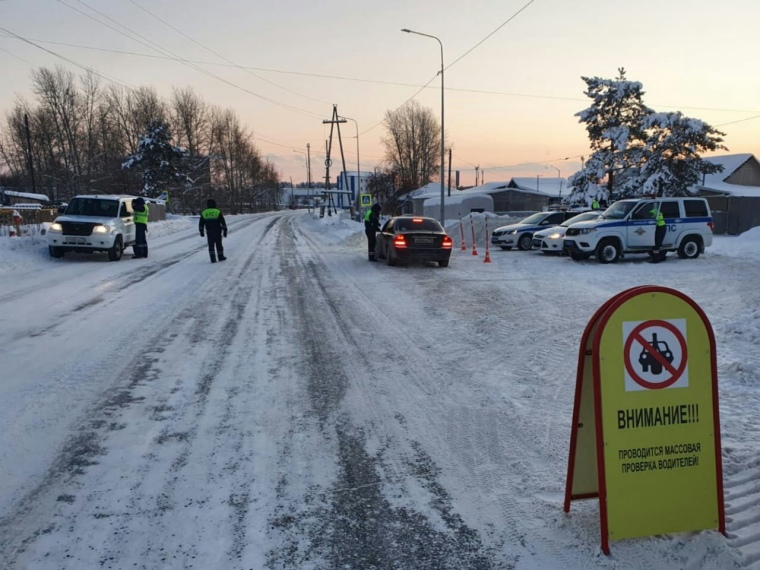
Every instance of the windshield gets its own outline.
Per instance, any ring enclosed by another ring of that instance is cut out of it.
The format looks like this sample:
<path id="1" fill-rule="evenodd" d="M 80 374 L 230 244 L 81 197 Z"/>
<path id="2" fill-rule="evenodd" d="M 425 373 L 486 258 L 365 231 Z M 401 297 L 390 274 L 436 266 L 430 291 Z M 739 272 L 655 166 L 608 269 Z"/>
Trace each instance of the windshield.
<path id="1" fill-rule="evenodd" d="M 67 215 L 89 216 L 108 217 L 117 217 L 119 204 L 118 200 L 93 198 L 82 198 L 78 197 L 73 199 L 66 208 L 65 213 Z"/>
<path id="2" fill-rule="evenodd" d="M 541 222 L 545 218 L 547 214 L 545 213 L 536 213 L 524 219 L 518 223 L 527 224 L 537 224 Z"/>
<path id="3" fill-rule="evenodd" d="M 573 224 L 580 222 L 593 220 L 600 216 L 600 212 L 585 212 L 587 213 L 582 213 L 571 218 L 560 224 L 563 227 L 568 227 Z"/>
<path id="4" fill-rule="evenodd" d="M 635 206 L 637 202 L 616 202 L 601 214 L 607 219 L 623 219 L 631 210 Z"/>

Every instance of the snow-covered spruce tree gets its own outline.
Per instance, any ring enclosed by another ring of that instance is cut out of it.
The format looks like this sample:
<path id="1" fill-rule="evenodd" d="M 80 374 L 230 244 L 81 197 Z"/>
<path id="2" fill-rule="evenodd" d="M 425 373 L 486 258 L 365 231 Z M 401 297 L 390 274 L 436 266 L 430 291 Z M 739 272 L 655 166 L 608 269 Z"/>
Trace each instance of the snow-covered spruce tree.
<path id="1" fill-rule="evenodd" d="M 582 170 L 570 177 L 569 183 L 574 189 L 571 199 L 584 199 L 603 185 L 608 196 L 599 196 L 609 199 L 613 193 L 618 196 L 632 195 L 641 184 L 634 171 L 646 158 L 646 135 L 643 129 L 643 119 L 654 111 L 643 104 L 643 88 L 642 83 L 626 80 L 624 68 L 619 68 L 619 76 L 613 80 L 596 77 L 581 77 L 588 87 L 584 93 L 593 100 L 590 107 L 576 114 L 580 123 L 585 123 L 589 138 L 592 154 Z M 617 176 L 625 171 L 625 176 Z"/>
<path id="2" fill-rule="evenodd" d="M 668 196 L 683 196 L 689 194 L 689 188 L 701 181 L 703 175 L 722 171 L 724 167 L 701 159 L 699 154 L 707 151 L 728 150 L 722 143 L 724 134 L 700 120 L 683 116 L 679 111 L 667 113 L 653 113 L 643 119 L 643 126 L 647 133 L 646 161 L 641 167 L 639 175 L 642 182 L 641 193 L 650 193 Z"/>
<path id="3" fill-rule="evenodd" d="M 122 164 L 122 169 L 129 170 L 136 168 L 141 172 L 143 187 L 140 194 L 144 196 L 153 198 L 157 197 L 165 190 L 172 190 L 183 187 L 191 181 L 184 170 L 189 161 L 182 160 L 188 156 L 187 151 L 171 144 L 171 134 L 169 125 L 161 121 L 151 121 L 140 138 L 136 153 L 129 157 Z"/>

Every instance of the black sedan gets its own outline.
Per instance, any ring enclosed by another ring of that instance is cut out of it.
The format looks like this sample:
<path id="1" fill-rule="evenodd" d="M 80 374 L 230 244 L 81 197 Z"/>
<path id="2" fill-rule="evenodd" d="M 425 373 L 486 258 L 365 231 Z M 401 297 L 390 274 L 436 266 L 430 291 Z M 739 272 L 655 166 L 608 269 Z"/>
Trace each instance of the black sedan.
<path id="1" fill-rule="evenodd" d="M 438 221 L 432 218 L 415 216 L 398 216 L 390 219 L 386 222 L 377 236 L 375 253 L 378 259 L 385 259 L 389 266 L 395 265 L 400 261 L 431 261 L 436 262 L 442 267 L 448 267 L 453 244 L 451 239 Z"/>

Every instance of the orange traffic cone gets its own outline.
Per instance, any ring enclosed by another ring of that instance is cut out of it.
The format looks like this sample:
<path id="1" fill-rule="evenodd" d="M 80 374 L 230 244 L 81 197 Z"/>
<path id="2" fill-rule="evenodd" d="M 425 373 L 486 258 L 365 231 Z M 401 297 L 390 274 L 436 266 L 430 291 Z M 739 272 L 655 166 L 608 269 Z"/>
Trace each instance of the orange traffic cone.
<path id="1" fill-rule="evenodd" d="M 485 218 L 485 225 L 486 245 L 486 249 L 485 254 L 484 263 L 491 263 L 491 260 L 489 246 L 488 231 L 487 218 Z"/>
<path id="2" fill-rule="evenodd" d="M 467 250 L 465 242 L 463 224 L 460 216 L 461 241 L 461 248 L 462 252 Z"/>
<path id="3" fill-rule="evenodd" d="M 472 221 L 472 216 L 471 214 L 471 219 L 472 239 L 473 243 L 472 250 L 472 255 L 476 256 L 478 255 L 477 251 L 475 233 L 474 227 L 474 223 Z"/>

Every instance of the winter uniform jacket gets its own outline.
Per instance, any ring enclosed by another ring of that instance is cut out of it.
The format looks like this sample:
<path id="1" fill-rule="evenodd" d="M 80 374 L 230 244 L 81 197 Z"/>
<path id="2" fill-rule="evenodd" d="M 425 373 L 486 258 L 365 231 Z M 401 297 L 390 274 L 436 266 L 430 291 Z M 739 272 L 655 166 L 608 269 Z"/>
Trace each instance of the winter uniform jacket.
<path id="1" fill-rule="evenodd" d="M 216 233 L 222 233 L 227 234 L 227 226 L 222 213 L 218 208 L 206 208 L 201 214 L 199 224 L 199 230 L 202 235 L 206 230 L 210 235 Z"/>
<path id="2" fill-rule="evenodd" d="M 380 209 L 374 207 L 366 212 L 365 217 L 365 232 L 380 232 L 380 220 L 379 213 Z"/>

